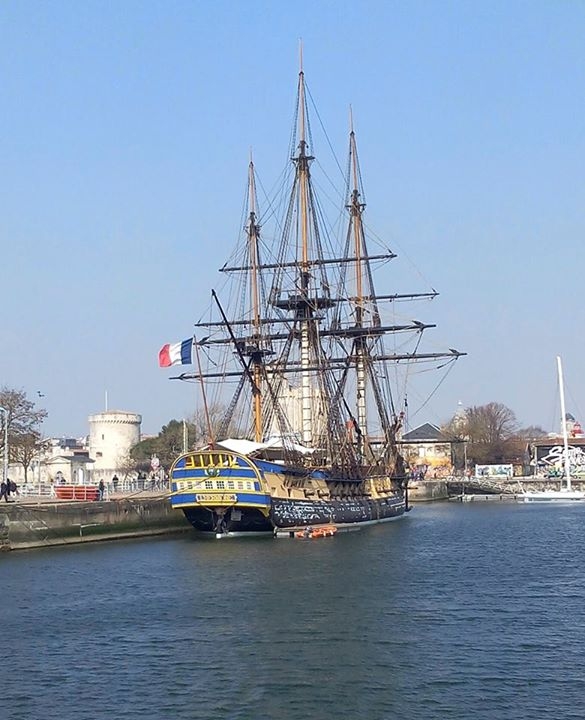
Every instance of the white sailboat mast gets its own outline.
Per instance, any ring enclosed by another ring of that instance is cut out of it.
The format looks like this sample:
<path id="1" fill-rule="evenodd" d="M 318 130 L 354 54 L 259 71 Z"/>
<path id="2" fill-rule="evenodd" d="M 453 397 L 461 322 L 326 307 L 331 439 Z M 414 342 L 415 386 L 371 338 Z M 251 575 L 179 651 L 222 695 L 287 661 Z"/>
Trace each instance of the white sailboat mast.
<path id="1" fill-rule="evenodd" d="M 560 356 L 557 356 L 557 363 L 559 387 L 561 411 L 561 423 L 563 439 L 563 451 L 565 473 L 566 485 L 567 490 L 571 492 L 571 482 L 569 458 L 569 454 L 568 437 L 566 423 L 566 417 L 563 374 L 562 369 L 562 365 Z"/>

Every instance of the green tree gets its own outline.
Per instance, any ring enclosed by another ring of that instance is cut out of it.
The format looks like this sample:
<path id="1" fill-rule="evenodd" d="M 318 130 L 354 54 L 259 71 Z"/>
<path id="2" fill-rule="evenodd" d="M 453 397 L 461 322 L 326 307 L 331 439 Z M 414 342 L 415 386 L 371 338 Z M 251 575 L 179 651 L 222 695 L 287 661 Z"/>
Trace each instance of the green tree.
<path id="1" fill-rule="evenodd" d="M 135 462 L 136 469 L 144 469 L 154 455 L 158 457 L 163 467 L 168 469 L 179 455 L 183 452 L 184 443 L 189 450 L 208 444 L 221 424 L 226 409 L 219 405 L 209 406 L 207 414 L 202 410 L 195 413 L 185 422 L 174 419 L 164 426 L 156 437 L 146 438 L 132 448 L 130 452 L 130 459 Z"/>
<path id="2" fill-rule="evenodd" d="M 136 445 L 132 448 L 130 453 L 132 458 L 136 461 L 138 465 L 143 464 L 150 461 L 154 454 L 158 457 L 163 467 L 168 468 L 181 453 L 183 449 L 184 426 L 183 422 L 173 419 L 166 425 L 161 430 L 157 437 L 147 438 Z M 195 428 L 187 423 L 187 432 L 194 432 Z"/>

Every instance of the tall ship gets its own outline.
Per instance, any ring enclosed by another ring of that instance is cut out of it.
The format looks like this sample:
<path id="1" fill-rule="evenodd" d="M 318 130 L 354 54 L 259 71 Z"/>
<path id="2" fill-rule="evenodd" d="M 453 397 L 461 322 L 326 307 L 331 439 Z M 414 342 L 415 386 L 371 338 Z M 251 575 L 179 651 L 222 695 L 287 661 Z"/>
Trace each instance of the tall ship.
<path id="1" fill-rule="evenodd" d="M 178 457 L 171 468 L 171 501 L 197 530 L 220 537 L 256 534 L 293 536 L 321 526 L 344 529 L 398 519 L 408 511 L 408 469 L 400 452 L 400 437 L 405 415 L 405 403 L 393 385 L 396 367 L 426 362 L 449 364 L 464 354 L 452 349 L 442 352 L 420 352 L 422 335 L 431 325 L 416 321 L 396 321 L 388 309 L 407 301 L 436 296 L 437 292 L 378 294 L 374 284 L 375 271 L 397 256 L 389 250 L 371 252 L 364 218 L 365 204 L 355 133 L 350 120 L 348 164 L 339 206 L 342 220 L 336 231 L 327 226 L 313 179 L 314 157 L 307 88 L 301 62 L 288 167 L 280 184 L 286 188 L 261 216 L 258 204 L 257 181 L 253 160 L 249 165 L 243 238 L 233 256 L 220 270 L 226 281 L 223 291 L 211 290 L 210 314 L 196 324 L 194 337 L 166 356 L 162 366 L 191 361 L 195 372 L 184 372 L 174 378 L 199 384 L 206 440 Z M 272 238 L 264 237 L 264 218 L 278 217 Z"/>

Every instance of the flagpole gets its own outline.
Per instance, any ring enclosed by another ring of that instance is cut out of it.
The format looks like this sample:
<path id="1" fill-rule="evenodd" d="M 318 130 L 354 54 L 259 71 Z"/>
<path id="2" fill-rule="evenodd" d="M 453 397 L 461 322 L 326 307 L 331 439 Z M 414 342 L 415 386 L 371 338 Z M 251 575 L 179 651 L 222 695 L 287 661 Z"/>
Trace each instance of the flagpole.
<path id="1" fill-rule="evenodd" d="M 213 430 L 211 425 L 207 401 L 205 388 L 202 375 L 201 365 L 200 363 L 199 346 L 194 335 L 193 339 L 193 343 L 195 347 L 195 351 L 197 363 L 199 379 L 200 380 L 202 396 L 209 438 L 211 444 L 214 445 L 215 441 Z"/>

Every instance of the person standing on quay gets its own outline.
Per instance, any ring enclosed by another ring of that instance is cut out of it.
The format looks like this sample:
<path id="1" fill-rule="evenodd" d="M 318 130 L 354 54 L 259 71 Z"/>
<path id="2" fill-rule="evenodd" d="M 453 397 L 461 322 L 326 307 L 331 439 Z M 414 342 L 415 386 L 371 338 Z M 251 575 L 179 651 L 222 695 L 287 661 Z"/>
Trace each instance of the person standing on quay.
<path id="1" fill-rule="evenodd" d="M 8 494 L 7 483 L 3 480 L 0 485 L 0 501 L 4 496 L 5 502 L 9 502 L 8 498 Z"/>
<path id="2" fill-rule="evenodd" d="M 99 501 L 104 500 L 105 490 L 105 485 L 102 477 L 99 482 L 98 489 L 99 487 Z"/>

